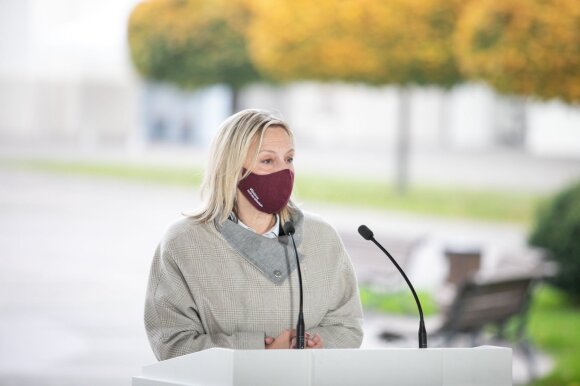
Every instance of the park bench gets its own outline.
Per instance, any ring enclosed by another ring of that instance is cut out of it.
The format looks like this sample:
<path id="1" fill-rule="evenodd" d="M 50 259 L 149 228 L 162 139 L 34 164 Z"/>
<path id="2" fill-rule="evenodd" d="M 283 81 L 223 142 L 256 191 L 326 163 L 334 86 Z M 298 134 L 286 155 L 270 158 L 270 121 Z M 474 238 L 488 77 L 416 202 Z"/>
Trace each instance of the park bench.
<path id="1" fill-rule="evenodd" d="M 553 274 L 553 265 L 543 264 L 529 271 L 516 274 L 499 274 L 490 278 L 473 277 L 458 286 L 452 302 L 443 313 L 441 325 L 431 335 L 440 346 L 448 346 L 453 345 L 454 341 L 468 337 L 470 346 L 474 347 L 482 344 L 507 345 L 513 344 L 515 348 L 520 349 L 526 360 L 529 374 L 533 378 L 536 373 L 536 368 L 533 348 L 527 333 L 527 327 L 528 315 L 534 291 L 538 283 L 545 277 Z"/>
<path id="2" fill-rule="evenodd" d="M 436 334 L 442 336 L 444 344 L 449 344 L 453 339 L 458 338 L 460 334 L 467 334 L 471 337 L 472 345 L 477 345 L 485 328 L 488 332 L 491 326 L 495 332 L 495 337 L 499 339 L 507 339 L 506 330 L 508 322 L 515 323 L 514 337 L 517 342 L 524 342 L 528 309 L 531 301 L 533 288 L 539 279 L 531 275 L 523 275 L 519 277 L 497 278 L 483 280 L 473 279 L 466 281 L 460 285 L 452 302 L 445 313 L 441 327 L 437 329 Z"/>
<path id="3" fill-rule="evenodd" d="M 449 343 L 460 334 L 469 334 L 474 344 L 483 333 L 492 327 L 495 332 L 495 337 L 499 339 L 511 338 L 517 342 L 525 342 L 527 315 L 535 286 L 543 279 L 554 275 L 556 271 L 554 264 L 546 259 L 546 253 L 539 249 L 528 248 L 520 254 L 526 257 L 518 259 L 508 256 L 504 257 L 498 264 L 499 269 L 490 275 L 484 276 L 480 274 L 469 276 L 463 281 L 454 286 L 452 300 L 447 304 L 441 304 L 443 320 L 436 333 L 444 338 L 444 342 Z M 506 331 L 507 323 L 511 323 L 511 331 Z M 506 336 L 508 332 L 513 336 Z"/>
<path id="4" fill-rule="evenodd" d="M 530 377 L 534 378 L 537 373 L 534 349 L 527 333 L 528 315 L 534 292 L 540 282 L 545 278 L 555 274 L 554 264 L 546 261 L 544 254 L 532 251 L 538 255 L 524 260 L 530 263 L 526 264 L 516 260 L 505 259 L 500 262 L 501 271 L 495 271 L 492 276 L 476 275 L 470 277 L 456 286 L 447 284 L 445 290 L 452 290 L 447 304 L 440 304 L 440 314 L 426 320 L 429 335 L 429 347 L 476 346 L 487 344 L 512 347 L 521 351 L 525 360 Z M 393 342 L 402 339 L 414 341 L 416 337 L 416 323 L 412 323 L 413 329 L 401 328 L 392 325 L 380 334 L 381 338 Z"/>

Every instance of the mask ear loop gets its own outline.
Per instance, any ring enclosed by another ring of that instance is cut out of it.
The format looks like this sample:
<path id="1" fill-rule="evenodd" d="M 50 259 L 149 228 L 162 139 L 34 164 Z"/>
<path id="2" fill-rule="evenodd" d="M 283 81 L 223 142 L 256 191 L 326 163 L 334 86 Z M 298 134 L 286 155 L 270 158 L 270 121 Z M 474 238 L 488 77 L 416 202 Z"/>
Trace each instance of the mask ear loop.
<path id="1" fill-rule="evenodd" d="M 243 167 L 242 166 L 242 171 L 240 179 L 239 178 L 238 183 L 242 180 L 244 179 L 251 174 L 253 173 L 250 171 Z"/>

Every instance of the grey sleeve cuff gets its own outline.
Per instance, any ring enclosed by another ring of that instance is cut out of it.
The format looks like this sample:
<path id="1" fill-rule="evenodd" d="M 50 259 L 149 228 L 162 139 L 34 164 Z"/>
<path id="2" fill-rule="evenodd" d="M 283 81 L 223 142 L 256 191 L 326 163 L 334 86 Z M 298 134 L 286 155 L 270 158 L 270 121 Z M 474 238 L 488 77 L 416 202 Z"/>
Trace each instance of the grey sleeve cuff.
<path id="1" fill-rule="evenodd" d="M 324 327 L 316 327 L 308 330 L 309 333 L 313 334 L 318 333 L 321 337 L 323 341 L 323 348 L 360 348 L 361 344 L 362 344 L 363 334 L 362 328 L 353 326 L 348 327 L 344 326 L 328 326 Z"/>
<path id="2" fill-rule="evenodd" d="M 236 332 L 235 335 L 235 342 L 234 347 L 237 349 L 265 349 L 265 332 Z"/>

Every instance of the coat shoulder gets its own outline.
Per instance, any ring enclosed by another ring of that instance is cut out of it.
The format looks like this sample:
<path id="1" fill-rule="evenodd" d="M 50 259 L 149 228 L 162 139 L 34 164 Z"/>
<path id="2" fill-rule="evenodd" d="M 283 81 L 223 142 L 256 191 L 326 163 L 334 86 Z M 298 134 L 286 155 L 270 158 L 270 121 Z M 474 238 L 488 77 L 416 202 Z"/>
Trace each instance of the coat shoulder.
<path id="1" fill-rule="evenodd" d="M 213 223 L 201 223 L 190 217 L 183 217 L 172 222 L 166 229 L 162 238 L 162 244 L 167 245 L 178 245 L 186 241 L 186 240 L 197 239 L 212 232 L 212 228 L 214 228 Z"/>
<path id="2" fill-rule="evenodd" d="M 307 230 L 315 229 L 317 232 L 321 232 L 328 233 L 334 235 L 338 234 L 335 228 L 329 223 L 320 216 L 316 214 L 308 212 L 303 212 L 304 218 L 304 225 Z"/>

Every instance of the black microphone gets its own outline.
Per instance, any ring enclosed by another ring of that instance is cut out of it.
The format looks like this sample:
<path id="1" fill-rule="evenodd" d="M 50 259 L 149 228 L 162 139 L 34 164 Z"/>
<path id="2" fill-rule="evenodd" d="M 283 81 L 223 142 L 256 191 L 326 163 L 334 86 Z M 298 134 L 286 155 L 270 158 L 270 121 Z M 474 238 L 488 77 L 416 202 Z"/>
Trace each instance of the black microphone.
<path id="1" fill-rule="evenodd" d="M 296 330 L 296 349 L 304 349 L 305 345 L 305 327 L 303 315 L 303 288 L 301 270 L 296 246 L 295 241 L 293 236 L 295 232 L 295 228 L 293 222 L 289 220 L 284 224 L 283 228 L 285 234 L 289 235 L 292 240 L 296 261 L 299 283 L 299 295 L 300 293 L 299 302 L 299 312 Z"/>
<path id="2" fill-rule="evenodd" d="M 418 307 L 420 318 L 420 323 L 418 335 L 419 341 L 419 348 L 427 348 L 427 335 L 424 320 L 422 308 L 418 297 L 411 283 L 402 269 L 399 265 L 386 249 L 375 240 L 373 232 L 365 225 L 361 225 L 358 229 L 359 234 L 366 240 L 370 240 L 380 248 L 389 258 L 401 274 L 405 280 L 411 290 Z"/>

